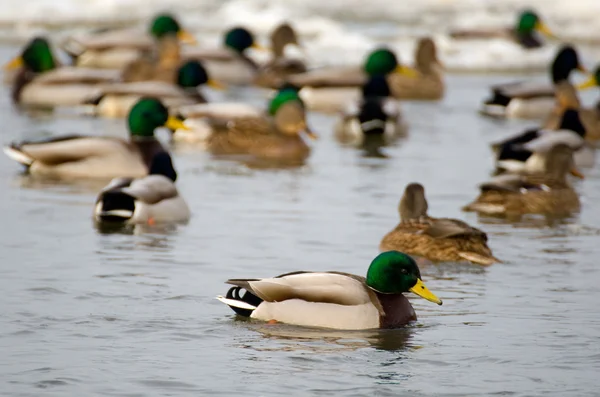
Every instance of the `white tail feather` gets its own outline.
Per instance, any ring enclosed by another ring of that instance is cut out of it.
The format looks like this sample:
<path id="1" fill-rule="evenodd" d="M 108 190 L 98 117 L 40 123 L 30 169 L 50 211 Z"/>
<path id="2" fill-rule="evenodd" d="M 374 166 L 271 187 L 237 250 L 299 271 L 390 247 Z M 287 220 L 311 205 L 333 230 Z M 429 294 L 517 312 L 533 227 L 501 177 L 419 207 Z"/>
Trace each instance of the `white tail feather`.
<path id="1" fill-rule="evenodd" d="M 4 146 L 3 149 L 4 153 L 10 158 L 17 162 L 26 166 L 30 166 L 33 162 L 33 158 L 30 157 L 21 151 L 9 146 Z"/>
<path id="2" fill-rule="evenodd" d="M 229 306 L 244 309 L 251 310 L 255 310 L 257 306 L 254 306 L 242 301 L 231 299 L 226 298 L 220 295 L 215 298 Z"/>

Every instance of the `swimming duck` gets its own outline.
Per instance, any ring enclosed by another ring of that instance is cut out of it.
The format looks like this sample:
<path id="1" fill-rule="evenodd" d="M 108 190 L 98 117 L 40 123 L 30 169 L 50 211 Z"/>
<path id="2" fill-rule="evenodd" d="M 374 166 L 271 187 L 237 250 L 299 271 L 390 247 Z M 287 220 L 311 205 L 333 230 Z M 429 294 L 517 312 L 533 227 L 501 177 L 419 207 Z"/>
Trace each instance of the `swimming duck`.
<path id="1" fill-rule="evenodd" d="M 397 227 L 383 237 L 380 246 L 381 251 L 394 250 L 400 250 L 412 256 L 422 257 L 435 262 L 468 262 L 486 266 L 500 261 L 494 257 L 491 250 L 487 244 L 487 235 L 482 231 L 469 225 L 463 221 L 447 218 L 432 218 L 427 213 L 428 206 L 423 185 L 416 183 L 412 183 L 407 186 L 400 202 L 399 211 L 401 220 Z"/>
<path id="2" fill-rule="evenodd" d="M 340 115 L 335 127 L 335 137 L 342 143 L 358 146 L 364 146 L 373 142 L 381 144 L 388 144 L 406 135 L 407 127 L 403 120 L 398 103 L 390 97 L 391 91 L 385 76 L 373 76 L 362 88 L 362 99 L 356 103 L 351 103 L 347 109 Z"/>
<path id="3" fill-rule="evenodd" d="M 584 124 L 586 128 L 586 138 L 588 141 L 595 142 L 600 140 L 600 100 L 593 108 L 581 108 L 580 113 Z M 577 86 L 578 89 L 582 90 L 594 87 L 600 87 L 600 65 L 595 70 L 592 76 L 589 77 L 587 81 Z"/>
<path id="4" fill-rule="evenodd" d="M 74 58 L 74 64 L 81 67 L 122 69 L 153 49 L 156 40 L 160 40 L 168 36 L 176 36 L 182 43 L 195 44 L 196 40 L 190 33 L 184 30 L 173 15 L 166 13 L 154 17 L 147 32 L 143 32 L 136 29 L 112 29 L 68 38 L 61 46 L 68 53 Z"/>
<path id="5" fill-rule="evenodd" d="M 379 254 L 371 263 L 365 277 L 336 271 L 328 272 L 313 272 L 301 271 L 284 274 L 276 277 L 261 279 L 231 279 L 226 282 L 234 286 L 227 292 L 226 297 L 218 296 L 218 300 L 228 305 L 239 315 L 265 321 L 286 323 L 301 326 L 353 330 L 403 327 L 417 318 L 413 308 L 403 293 L 410 292 L 439 305 L 443 302 L 428 290 L 422 281 L 418 266 L 410 256 L 397 251 L 390 251 Z M 240 296 L 242 288 L 247 292 Z"/>
<path id="6" fill-rule="evenodd" d="M 528 130 L 523 133 L 497 143 L 492 146 L 496 154 L 496 167 L 498 173 L 506 172 L 534 174 L 544 172 L 545 162 L 544 156 L 554 145 L 562 143 L 574 150 L 574 159 L 576 167 L 593 167 L 596 152 L 585 140 L 586 130 L 582 123 L 578 109 L 566 109 L 563 113 L 560 124 L 556 130 L 532 129 Z"/>
<path id="7" fill-rule="evenodd" d="M 533 175 L 505 174 L 496 177 L 480 186 L 480 194 L 475 201 L 466 206 L 462 209 L 488 215 L 513 217 L 528 214 L 566 215 L 579 210 L 580 204 L 578 196 L 566 179 L 566 175 L 569 171 L 577 177 L 583 178 L 582 174 L 574 167 L 573 150 L 564 144 L 557 144 L 546 155 L 545 173 Z"/>
<path id="8" fill-rule="evenodd" d="M 481 113 L 493 117 L 505 117 L 535 119 L 544 119 L 550 114 L 554 105 L 555 86 L 564 81 L 568 81 L 572 71 L 576 69 L 585 72 L 576 50 L 571 46 L 567 45 L 560 48 L 550 68 L 551 79 L 553 84 L 519 82 L 499 85 L 491 87 L 492 96 L 484 102 Z"/>
<path id="9" fill-rule="evenodd" d="M 432 100 L 440 99 L 444 96 L 445 88 L 443 77 L 442 66 L 437 57 L 437 50 L 434 42 L 430 37 L 420 39 L 417 45 L 415 53 L 415 63 L 414 67 L 418 73 L 416 76 L 403 74 L 390 74 L 388 78 L 391 89 L 392 97 L 399 99 Z"/>
<path id="10" fill-rule="evenodd" d="M 227 84 L 238 85 L 248 85 L 253 83 L 256 77 L 259 67 L 256 62 L 249 58 L 246 51 L 251 48 L 260 49 L 265 49 L 256 42 L 253 34 L 245 28 L 241 27 L 236 27 L 227 31 L 224 36 L 222 48 L 190 48 L 185 51 L 183 55 L 185 59 L 194 59 L 201 60 L 208 69 L 210 74 L 218 80 Z"/>
<path id="11" fill-rule="evenodd" d="M 266 63 L 259 67 L 254 83 L 262 87 L 277 88 L 284 84 L 285 78 L 290 75 L 307 72 L 306 66 L 302 59 L 288 57 L 285 52 L 287 48 L 294 46 L 303 51 L 298 41 L 297 34 L 291 25 L 287 23 L 282 23 L 276 27 L 270 35 L 272 58 Z"/>
<path id="12" fill-rule="evenodd" d="M 152 98 L 142 98 L 131 110 L 127 119 L 131 140 L 109 137 L 74 135 L 57 137 L 39 141 L 25 141 L 4 147 L 4 152 L 12 159 L 25 166 L 30 174 L 56 178 L 92 178 L 141 177 L 147 175 L 154 155 L 165 150 L 154 135 L 154 130 L 162 126 L 172 129 L 185 128 L 180 120 L 169 116 L 168 110 L 159 100 Z"/>
<path id="13" fill-rule="evenodd" d="M 544 45 L 543 41 L 536 33 L 541 33 L 550 38 L 554 37 L 551 31 L 545 24 L 536 12 L 532 10 L 525 10 L 520 13 L 515 25 L 510 27 L 492 30 L 457 30 L 450 33 L 450 37 L 457 39 L 494 39 L 498 38 L 513 41 L 525 49 L 531 49 L 538 48 Z"/>
<path id="14" fill-rule="evenodd" d="M 120 72 L 114 71 L 68 67 L 61 67 L 54 56 L 48 41 L 42 37 L 36 37 L 28 42 L 21 54 L 6 65 L 5 69 L 19 69 L 14 81 L 12 91 L 12 97 L 15 102 L 28 107 L 51 108 L 57 106 L 71 106 L 80 104 L 98 95 L 97 84 L 115 82 L 120 81 Z"/>
<path id="15" fill-rule="evenodd" d="M 127 224 L 144 224 L 179 223 L 188 221 L 191 215 L 190 210 L 184 199 L 179 194 L 175 184 L 177 174 L 173 166 L 171 156 L 166 152 L 157 152 L 154 156 L 147 176 L 135 179 L 131 178 L 115 178 L 99 193 L 94 209 L 94 219 L 98 222 L 103 222 Z"/>
<path id="16" fill-rule="evenodd" d="M 326 112 L 335 112 L 342 111 L 344 106 L 351 100 L 358 100 L 360 96 L 360 87 L 366 82 L 369 77 L 380 75 L 386 76 L 391 79 L 391 74 L 402 74 L 413 78 L 419 75 L 413 68 L 400 64 L 395 54 L 387 48 L 379 48 L 368 54 L 361 68 L 355 67 L 336 67 L 319 69 L 300 74 L 289 76 L 287 80 L 293 85 L 300 88 L 299 92 L 308 109 Z M 391 82 L 390 87 L 394 94 L 394 88 Z"/>
<path id="17" fill-rule="evenodd" d="M 315 137 L 306 124 L 305 111 L 300 101 L 291 100 L 279 105 L 272 117 L 244 118 L 235 119 L 229 122 L 226 130 L 212 136 L 209 142 L 209 150 L 215 155 L 244 155 L 244 160 L 253 165 L 294 166 L 302 165 L 310 153 L 310 148 L 299 135 L 303 132 L 311 138 Z"/>
<path id="18" fill-rule="evenodd" d="M 170 109 L 176 109 L 181 106 L 207 102 L 200 89 L 203 85 L 207 85 L 216 89 L 223 89 L 222 85 L 209 77 L 207 72 L 200 62 L 193 60 L 181 64 L 170 82 L 162 81 L 146 81 L 127 83 L 104 84 L 97 90 L 98 95 L 86 103 L 93 106 L 93 114 L 97 116 L 110 117 L 125 117 L 129 112 L 132 106 L 143 96 L 149 96 L 160 99 L 162 103 Z"/>

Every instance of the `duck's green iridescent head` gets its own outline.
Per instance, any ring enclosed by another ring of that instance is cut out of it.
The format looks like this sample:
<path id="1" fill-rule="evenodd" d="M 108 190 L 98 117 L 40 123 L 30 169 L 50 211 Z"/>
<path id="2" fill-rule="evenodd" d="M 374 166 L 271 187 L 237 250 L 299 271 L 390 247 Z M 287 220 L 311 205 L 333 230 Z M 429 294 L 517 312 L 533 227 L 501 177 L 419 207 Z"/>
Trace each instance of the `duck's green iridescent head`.
<path id="1" fill-rule="evenodd" d="M 239 53 L 243 52 L 249 48 L 253 48 L 262 49 L 255 41 L 252 33 L 246 29 L 242 27 L 237 27 L 230 30 L 225 34 L 224 43 L 225 46 Z"/>
<path id="2" fill-rule="evenodd" d="M 400 65 L 396 56 L 393 52 L 386 48 L 380 48 L 370 53 L 363 64 L 363 71 L 370 76 L 381 75 L 387 75 L 393 73 L 397 73 L 413 77 L 417 75 L 417 72 L 413 69 L 403 65 Z"/>
<path id="3" fill-rule="evenodd" d="M 188 129 L 179 119 L 169 116 L 168 110 L 157 98 L 145 97 L 139 100 L 132 108 L 129 113 L 127 120 L 131 136 L 140 137 L 153 137 L 155 129 L 163 126 L 173 130 L 180 129 Z"/>
<path id="4" fill-rule="evenodd" d="M 176 35 L 183 42 L 190 44 L 195 44 L 196 40 L 194 36 L 182 29 L 176 18 L 169 14 L 161 14 L 156 16 L 153 20 L 150 28 L 150 32 L 152 36 L 158 39 L 162 38 L 168 35 Z"/>
<path id="5" fill-rule="evenodd" d="M 44 38 L 40 37 L 36 37 L 27 44 L 20 56 L 15 58 L 5 65 L 5 70 L 12 70 L 24 66 L 33 72 L 40 73 L 48 71 L 56 68 L 56 64 L 49 42 Z"/>
<path id="6" fill-rule="evenodd" d="M 425 299 L 441 305 L 442 301 L 429 291 L 422 281 L 419 269 L 414 259 L 403 253 L 396 251 L 388 251 L 380 254 L 373 260 L 367 272 L 366 281 L 367 286 L 378 292 L 386 294 L 398 294 L 406 292 L 412 292 Z"/>
<path id="7" fill-rule="evenodd" d="M 537 31 L 546 35 L 546 36 L 553 37 L 553 35 L 549 28 L 543 23 L 537 13 L 531 10 L 524 10 L 519 16 L 515 29 L 518 34 L 530 34 Z"/>
<path id="8" fill-rule="evenodd" d="M 577 86 L 578 89 L 585 89 L 595 87 L 597 86 L 600 87 L 600 64 L 595 70 L 593 75 L 589 76 L 589 78 L 583 83 L 582 83 Z"/>
<path id="9" fill-rule="evenodd" d="M 192 59 L 179 67 L 177 75 L 177 85 L 183 88 L 194 88 L 206 84 L 216 89 L 223 89 L 224 87 L 222 84 L 209 78 L 208 73 L 201 63 Z"/>
<path id="10" fill-rule="evenodd" d="M 283 104 L 290 101 L 298 101 L 303 107 L 304 104 L 301 98 L 300 99 L 298 88 L 294 86 L 283 86 L 269 102 L 268 111 L 270 115 L 274 115 Z"/>
<path id="11" fill-rule="evenodd" d="M 577 69 L 585 74 L 586 70 L 580 61 L 578 53 L 574 47 L 570 45 L 563 45 L 559 50 L 554 60 L 551 65 L 551 74 L 553 82 L 556 84 L 562 81 L 568 81 L 571 72 Z"/>

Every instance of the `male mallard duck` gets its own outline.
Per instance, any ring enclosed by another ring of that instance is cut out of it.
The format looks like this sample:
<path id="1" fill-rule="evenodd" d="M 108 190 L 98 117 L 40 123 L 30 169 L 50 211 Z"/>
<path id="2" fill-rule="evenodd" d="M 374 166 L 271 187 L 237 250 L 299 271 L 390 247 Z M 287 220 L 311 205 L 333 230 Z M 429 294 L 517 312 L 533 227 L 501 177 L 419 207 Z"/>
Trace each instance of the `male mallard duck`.
<path id="1" fill-rule="evenodd" d="M 399 211 L 401 220 L 397 227 L 383 237 L 380 246 L 381 251 L 393 250 L 400 250 L 412 256 L 422 257 L 435 262 L 470 262 L 486 266 L 500 261 L 493 256 L 491 249 L 487 245 L 487 235 L 482 231 L 472 227 L 462 221 L 448 218 L 432 218 L 427 213 L 428 205 L 422 184 L 411 183 L 406 188 L 399 205 Z"/>
<path id="2" fill-rule="evenodd" d="M 550 72 L 553 85 L 521 82 L 498 85 L 492 87 L 492 96 L 485 101 L 480 112 L 485 115 L 496 117 L 508 117 L 534 119 L 543 119 L 550 114 L 554 105 L 555 85 L 568 80 L 572 71 L 576 69 L 585 72 L 576 51 L 572 46 L 566 45 L 559 50 L 550 68 Z"/>
<path id="3" fill-rule="evenodd" d="M 256 42 L 253 33 L 242 27 L 236 27 L 226 32 L 224 36 L 223 46 L 220 48 L 209 49 L 201 48 L 188 49 L 184 54 L 185 59 L 197 59 L 203 61 L 212 76 L 218 80 L 228 84 L 239 85 L 245 85 L 252 84 L 256 77 L 259 67 L 253 60 L 248 57 L 246 51 L 251 48 L 262 49 L 262 47 Z"/>
<path id="4" fill-rule="evenodd" d="M 105 222 L 127 224 L 179 223 L 188 221 L 190 217 L 190 210 L 184 199 L 180 196 L 174 183 L 177 178 L 177 174 L 173 167 L 170 155 L 166 152 L 158 152 L 154 156 L 147 176 L 135 179 L 131 178 L 115 178 L 101 191 L 96 201 L 94 212 L 94 217 L 97 222 Z"/>
<path id="5" fill-rule="evenodd" d="M 155 40 L 160 40 L 167 36 L 174 35 L 183 43 L 196 44 L 195 38 L 189 33 L 182 29 L 175 17 L 169 14 L 159 14 L 152 21 L 148 33 L 139 31 L 135 29 L 124 29 L 110 30 L 72 37 L 62 44 L 62 48 L 74 58 L 77 66 L 100 68 L 123 69 L 126 65 L 142 56 L 153 48 Z"/>
<path id="6" fill-rule="evenodd" d="M 187 105 L 207 102 L 199 88 L 205 84 L 217 89 L 223 88 L 219 83 L 211 79 L 202 64 L 193 60 L 184 63 L 178 69 L 170 82 L 158 81 L 144 81 L 140 82 L 107 84 L 101 86 L 96 97 L 87 103 L 94 106 L 93 114 L 108 117 L 125 117 L 129 112 L 132 106 L 143 96 L 150 96 L 161 100 L 165 106 L 172 109 Z"/>
<path id="7" fill-rule="evenodd" d="M 272 118 L 266 117 L 239 118 L 229 122 L 226 130 L 213 135 L 209 142 L 209 149 L 213 154 L 222 155 L 247 155 L 249 163 L 254 163 L 278 165 L 302 165 L 310 153 L 310 148 L 299 135 L 303 132 L 312 138 L 314 134 L 310 131 L 306 123 L 305 111 L 300 101 L 290 100 L 280 105 Z"/>
<path id="8" fill-rule="evenodd" d="M 597 102 L 593 108 L 580 109 L 580 113 L 584 124 L 586 127 L 586 139 L 594 142 L 600 140 L 600 102 Z M 595 70 L 593 75 L 586 81 L 578 86 L 577 88 L 582 90 L 594 87 L 600 87 L 600 65 Z"/>
<path id="9" fill-rule="evenodd" d="M 543 44 L 542 40 L 536 35 L 536 31 L 551 38 L 554 37 L 550 29 L 546 26 L 537 13 L 531 10 L 525 10 L 520 13 L 515 25 L 511 27 L 492 30 L 457 30 L 450 33 L 450 37 L 457 39 L 495 39 L 497 38 L 511 40 L 526 49 L 540 48 Z"/>
<path id="10" fill-rule="evenodd" d="M 272 88 L 280 87 L 287 76 L 307 72 L 306 64 L 301 59 L 286 57 L 285 50 L 290 46 L 295 46 L 301 49 L 295 30 L 287 23 L 282 23 L 274 29 L 270 36 L 272 57 L 268 62 L 260 66 L 255 80 L 255 84 L 265 87 Z"/>
<path id="11" fill-rule="evenodd" d="M 13 84 L 12 95 L 14 101 L 24 106 L 50 108 L 57 106 L 71 106 L 84 103 L 98 94 L 97 85 L 101 83 L 107 83 L 119 81 L 121 73 L 114 71 L 68 67 L 60 67 L 53 54 L 49 43 L 45 38 L 36 37 L 27 44 L 21 54 L 6 65 L 6 69 L 20 68 Z"/>
<path id="12" fill-rule="evenodd" d="M 380 328 L 400 328 L 417 319 L 415 311 L 403 293 L 410 292 L 439 305 L 443 302 L 429 291 L 422 281 L 419 269 L 416 263 L 409 255 L 396 251 L 380 253 L 370 264 L 366 277 L 336 271 L 328 272 L 313 272 L 301 271 L 284 274 L 276 277 L 261 279 L 231 279 L 226 282 L 235 286 L 227 292 L 226 297 L 218 296 L 218 300 L 228 305 L 239 315 L 269 322 L 273 321 L 302 326 L 354 330 Z M 247 291 L 240 297 L 240 289 Z"/>
<path id="13" fill-rule="evenodd" d="M 398 103 L 390 97 L 391 91 L 385 76 L 373 76 L 362 88 L 362 100 L 357 103 L 352 103 L 341 115 L 335 127 L 335 136 L 340 142 L 357 146 L 367 146 L 372 140 L 382 144 L 390 143 L 401 137 L 406 135 L 407 127 L 403 120 Z"/>
<path id="14" fill-rule="evenodd" d="M 392 97 L 400 99 L 433 100 L 437 100 L 443 97 L 445 89 L 442 72 L 442 66 L 437 57 L 437 52 L 435 44 L 432 38 L 421 38 L 417 44 L 415 55 L 415 63 L 414 67 L 418 72 L 417 76 L 408 76 L 405 74 L 390 74 L 388 78 L 391 89 Z"/>
<path id="15" fill-rule="evenodd" d="M 154 135 L 154 130 L 162 126 L 172 129 L 182 128 L 182 122 L 169 116 L 167 108 L 158 100 L 153 98 L 143 98 L 129 112 L 128 123 L 131 136 L 131 141 L 110 137 L 99 137 L 76 135 L 52 138 L 40 141 L 27 141 L 13 144 L 4 148 L 4 152 L 12 159 L 27 167 L 30 174 L 59 178 L 95 178 L 140 177 L 147 175 L 152 159 L 157 152 L 166 151 Z"/>
<path id="16" fill-rule="evenodd" d="M 356 100 L 360 97 L 360 88 L 371 76 L 386 76 L 390 79 L 392 74 L 400 74 L 412 77 L 418 76 L 418 72 L 411 68 L 400 64 L 395 54 L 387 48 L 380 48 L 371 52 L 366 58 L 361 69 L 357 67 L 336 67 L 320 69 L 290 76 L 287 81 L 300 89 L 299 93 L 309 109 L 327 112 L 340 112 L 349 101 Z M 390 84 L 393 93 L 395 88 Z"/>
<path id="17" fill-rule="evenodd" d="M 586 131 L 579 116 L 579 111 L 574 109 L 568 109 L 563 112 L 560 124 L 556 130 L 532 129 L 528 130 L 523 133 L 492 145 L 496 155 L 496 166 L 498 173 L 506 172 L 534 174 L 544 172 L 546 163 L 544 157 L 551 148 L 557 144 L 562 143 L 574 150 L 574 159 L 576 167 L 593 167 L 596 151 L 584 140 Z"/>
<path id="18" fill-rule="evenodd" d="M 463 210 L 498 216 L 517 216 L 528 214 L 566 215 L 579 210 L 580 206 L 578 195 L 567 182 L 566 175 L 569 170 L 576 176 L 583 178 L 582 174 L 573 167 L 573 150 L 564 144 L 557 144 L 546 155 L 545 173 L 533 175 L 504 174 L 496 177 L 480 186 L 481 193 L 477 199 L 463 208 Z"/>

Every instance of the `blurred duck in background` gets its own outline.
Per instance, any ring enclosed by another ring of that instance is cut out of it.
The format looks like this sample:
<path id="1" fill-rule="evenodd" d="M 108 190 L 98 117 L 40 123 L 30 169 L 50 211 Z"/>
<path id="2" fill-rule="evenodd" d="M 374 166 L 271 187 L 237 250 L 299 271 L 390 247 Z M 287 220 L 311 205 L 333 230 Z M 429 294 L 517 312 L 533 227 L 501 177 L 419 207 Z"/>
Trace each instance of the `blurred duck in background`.
<path id="1" fill-rule="evenodd" d="M 515 43 L 525 49 L 533 49 L 541 47 L 545 44 L 540 36 L 540 33 L 550 38 L 556 38 L 551 31 L 542 20 L 537 13 L 532 10 L 524 10 L 519 15 L 514 26 L 495 29 L 463 29 L 450 32 L 450 37 L 454 39 L 465 40 L 463 39 L 476 40 L 504 39 Z"/>

